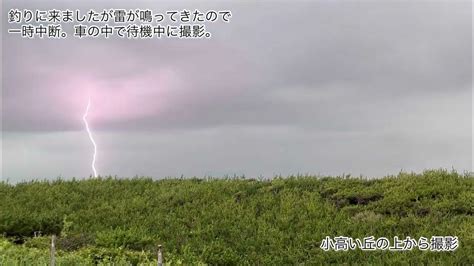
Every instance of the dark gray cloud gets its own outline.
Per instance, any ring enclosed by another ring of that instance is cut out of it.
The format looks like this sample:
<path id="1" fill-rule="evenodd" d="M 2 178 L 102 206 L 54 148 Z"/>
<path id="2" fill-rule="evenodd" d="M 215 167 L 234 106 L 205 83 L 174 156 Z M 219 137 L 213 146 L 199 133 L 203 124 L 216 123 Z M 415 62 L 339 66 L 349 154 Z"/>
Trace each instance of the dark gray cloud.
<path id="1" fill-rule="evenodd" d="M 225 25 L 212 24 L 215 38 L 209 41 L 130 41 L 72 40 L 59 43 L 55 41 L 27 41 L 11 36 L 6 36 L 5 74 L 5 130 L 77 130 L 79 125 L 68 122 L 72 119 L 67 113 L 56 110 L 72 103 L 64 98 L 77 96 L 67 90 L 81 91 L 71 82 L 80 83 L 81 78 L 92 79 L 104 86 L 98 89 L 111 95 L 129 80 L 149 80 L 146 84 L 131 83 L 137 95 L 144 85 L 156 97 L 160 97 L 156 74 L 163 69 L 173 72 L 180 88 L 166 88 L 169 92 L 165 97 L 167 108 L 128 120 L 104 118 L 101 128 L 127 129 L 129 124 L 136 128 L 163 127 L 157 122 L 173 118 L 173 125 L 197 127 L 238 123 L 286 123 L 291 120 L 303 120 L 310 123 L 313 116 L 303 117 L 305 113 L 320 114 L 323 110 L 335 105 L 350 112 L 362 105 L 387 99 L 395 105 L 398 99 L 411 98 L 414 102 L 428 94 L 449 94 L 454 91 L 470 91 L 471 77 L 471 39 L 470 10 L 466 9 L 468 3 L 395 2 L 386 4 L 366 3 L 313 3 L 299 2 L 295 4 L 286 3 L 230 4 L 222 5 L 234 12 L 232 23 Z M 328 93 L 341 87 L 347 91 L 337 99 L 317 101 L 317 106 L 305 100 L 304 94 Z M 301 105 L 284 97 L 274 97 L 282 91 L 300 94 Z M 138 102 L 145 105 L 154 105 L 153 99 L 144 97 Z M 48 113 L 49 120 L 40 119 L 38 109 Z M 23 99 L 26 105 L 18 104 Z M 335 118 L 342 117 L 336 113 Z"/>

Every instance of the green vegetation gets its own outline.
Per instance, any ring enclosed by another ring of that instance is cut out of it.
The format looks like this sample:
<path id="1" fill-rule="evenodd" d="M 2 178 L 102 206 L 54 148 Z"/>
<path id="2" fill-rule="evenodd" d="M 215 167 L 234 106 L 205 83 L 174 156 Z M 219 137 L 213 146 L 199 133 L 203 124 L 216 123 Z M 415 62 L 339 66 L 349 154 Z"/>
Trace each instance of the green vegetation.
<path id="1" fill-rule="evenodd" d="M 263 181 L 234 178 L 205 180 L 199 179 L 170 179 L 155 181 L 146 178 L 124 179 L 106 178 L 64 181 L 35 181 L 13 185 L 0 182 L 0 231 L 4 236 L 0 241 L 0 265 L 18 264 L 47 264 L 49 260 L 49 235 L 57 234 L 58 264 L 65 265 L 113 263 L 120 265 L 127 263 L 149 265 L 156 265 L 154 251 L 157 244 L 163 244 L 166 261 L 172 264 L 253 265 L 275 265 L 336 263 L 341 264 L 365 263 L 378 264 L 474 264 L 474 177 L 443 170 L 433 170 L 418 174 L 402 173 L 396 176 L 373 180 L 342 177 L 289 177 Z M 406 251 L 402 252 L 384 251 L 324 251 L 320 249 L 321 241 L 327 236 L 341 236 L 360 238 L 370 236 L 391 238 L 395 236 L 404 237 L 459 236 L 459 247 L 455 252 Z M 43 237 L 32 238 L 35 231 L 41 231 Z"/>

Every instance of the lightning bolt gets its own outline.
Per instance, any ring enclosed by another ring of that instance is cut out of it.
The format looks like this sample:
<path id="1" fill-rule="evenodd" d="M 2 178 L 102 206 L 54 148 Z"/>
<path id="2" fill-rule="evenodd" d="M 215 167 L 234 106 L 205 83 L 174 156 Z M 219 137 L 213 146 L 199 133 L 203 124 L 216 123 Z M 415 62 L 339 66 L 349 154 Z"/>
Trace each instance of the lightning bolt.
<path id="1" fill-rule="evenodd" d="M 93 145 L 94 149 L 93 157 L 91 166 L 94 174 L 94 177 L 97 177 L 97 171 L 95 167 L 96 158 L 97 152 L 97 146 L 95 141 L 93 137 L 88 123 L 87 118 L 91 104 L 91 100 L 89 96 L 87 107 L 85 112 L 83 116 L 83 120 L 85 125 L 86 130 L 88 134 L 89 138 Z"/>

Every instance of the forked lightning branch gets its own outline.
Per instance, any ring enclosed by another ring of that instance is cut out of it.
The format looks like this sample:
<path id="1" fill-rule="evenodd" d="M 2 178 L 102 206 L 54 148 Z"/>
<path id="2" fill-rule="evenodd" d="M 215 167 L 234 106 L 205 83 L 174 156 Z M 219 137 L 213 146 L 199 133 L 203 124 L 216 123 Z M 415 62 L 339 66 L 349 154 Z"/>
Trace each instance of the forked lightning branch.
<path id="1" fill-rule="evenodd" d="M 97 171 L 95 167 L 96 158 L 97 154 L 97 146 L 90 129 L 89 124 L 87 119 L 89 111 L 91 104 L 91 98 L 89 97 L 87 105 L 86 110 L 83 116 L 83 120 L 85 125 L 85 128 L 88 134 L 88 136 L 93 146 L 93 156 L 91 165 L 93 173 L 93 176 L 96 177 L 98 176 Z"/>

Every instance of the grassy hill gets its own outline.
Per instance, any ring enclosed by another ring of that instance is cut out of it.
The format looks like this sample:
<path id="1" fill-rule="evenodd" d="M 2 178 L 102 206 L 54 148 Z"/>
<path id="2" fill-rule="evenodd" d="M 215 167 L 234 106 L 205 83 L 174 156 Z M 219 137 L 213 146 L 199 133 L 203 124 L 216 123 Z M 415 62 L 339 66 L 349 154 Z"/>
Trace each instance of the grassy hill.
<path id="1" fill-rule="evenodd" d="M 373 180 L 341 177 L 289 177 L 263 181 L 234 178 L 205 180 L 199 179 L 169 179 L 157 181 L 145 178 L 125 179 L 106 178 L 64 181 L 35 181 L 13 185 L 0 182 L 0 239 L 0 265 L 22 261 L 31 264 L 46 264 L 49 260 L 48 244 L 50 235 L 57 234 L 58 261 L 61 265 L 88 264 L 114 262 L 118 264 L 133 263 L 153 264 L 155 246 L 162 243 L 166 261 L 173 263 L 225 265 L 243 264 L 260 265 L 288 265 L 292 264 L 351 263 L 393 264 L 399 263 L 474 264 L 474 177 L 438 169 L 418 174 L 402 173 L 396 176 Z M 363 251 L 359 249 L 346 251 L 322 251 L 320 242 L 326 237 L 346 236 L 360 239 L 371 236 L 393 238 L 445 236 L 458 236 L 460 246 L 453 252 L 409 251 Z M 32 238 L 35 231 L 41 231 L 42 237 Z"/>

